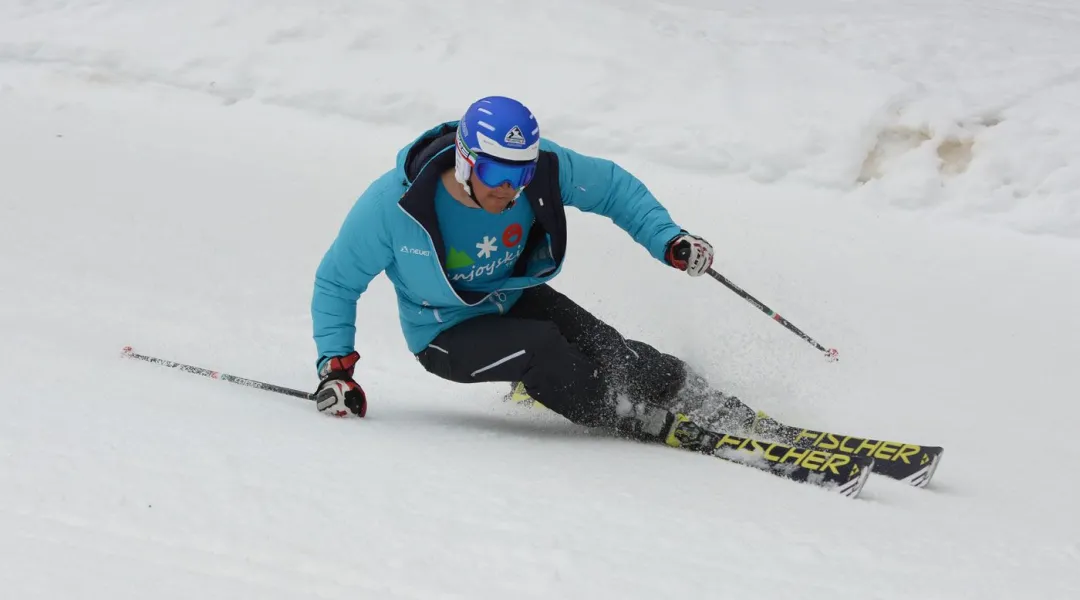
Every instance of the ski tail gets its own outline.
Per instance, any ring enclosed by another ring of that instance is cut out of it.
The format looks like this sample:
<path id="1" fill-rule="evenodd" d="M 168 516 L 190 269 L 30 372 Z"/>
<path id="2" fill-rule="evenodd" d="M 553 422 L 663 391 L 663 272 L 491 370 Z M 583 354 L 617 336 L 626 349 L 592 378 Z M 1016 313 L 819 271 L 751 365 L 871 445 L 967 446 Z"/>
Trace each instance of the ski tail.
<path id="1" fill-rule="evenodd" d="M 507 398 L 508 400 L 524 406 L 542 409 L 546 407 L 541 403 L 532 398 L 528 393 L 522 381 L 515 383 L 511 392 Z"/>

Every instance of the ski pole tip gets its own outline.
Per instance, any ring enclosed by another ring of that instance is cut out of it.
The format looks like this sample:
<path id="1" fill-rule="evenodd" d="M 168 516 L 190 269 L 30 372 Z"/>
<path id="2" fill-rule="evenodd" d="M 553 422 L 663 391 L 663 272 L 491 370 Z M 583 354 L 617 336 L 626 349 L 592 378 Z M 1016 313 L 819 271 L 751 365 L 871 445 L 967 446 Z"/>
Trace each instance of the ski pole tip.
<path id="1" fill-rule="evenodd" d="M 826 350 L 825 355 L 826 359 L 830 362 L 836 362 L 839 360 L 838 355 L 838 350 L 834 348 Z"/>
<path id="2" fill-rule="evenodd" d="M 125 356 L 129 355 L 133 353 L 133 348 L 130 346 L 124 346 L 122 349 L 122 355 Z"/>

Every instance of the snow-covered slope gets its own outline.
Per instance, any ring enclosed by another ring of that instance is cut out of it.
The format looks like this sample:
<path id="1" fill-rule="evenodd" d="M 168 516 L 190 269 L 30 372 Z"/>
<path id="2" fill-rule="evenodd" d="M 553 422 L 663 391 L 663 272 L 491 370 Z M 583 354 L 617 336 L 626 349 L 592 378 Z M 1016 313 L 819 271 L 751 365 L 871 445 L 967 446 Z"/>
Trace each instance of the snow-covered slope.
<path id="1" fill-rule="evenodd" d="M 635 598 L 662 597 L 1066 598 L 1080 595 L 1080 538 L 1073 430 L 1080 350 L 1080 133 L 1074 116 L 1080 102 L 1080 13 L 1071 3 L 795 2 L 551 2 L 531 9 L 512 2 L 108 2 L 27 2 L 0 7 L 0 550 L 0 588 L 11 598 Z M 628 333 L 685 357 L 716 383 L 789 422 L 947 447 L 945 460 L 929 490 L 872 478 L 860 500 L 851 501 L 708 458 L 620 441 L 500 402 L 502 385 L 454 386 L 423 373 L 401 341 L 390 284 L 381 277 L 360 302 L 361 378 L 372 404 L 366 421 L 324 419 L 308 403 L 118 359 L 122 347 L 308 390 L 315 383 L 308 307 L 313 270 L 353 200 L 410 138 L 488 92 L 517 94 L 535 110 L 547 135 L 580 151 L 613 157 L 644 179 L 684 226 L 709 238 L 718 249 L 717 268 L 826 344 L 840 348 L 842 362 L 826 364 L 813 350 L 713 281 L 690 279 L 653 261 L 607 220 L 571 212 L 571 256 L 557 287 Z"/>

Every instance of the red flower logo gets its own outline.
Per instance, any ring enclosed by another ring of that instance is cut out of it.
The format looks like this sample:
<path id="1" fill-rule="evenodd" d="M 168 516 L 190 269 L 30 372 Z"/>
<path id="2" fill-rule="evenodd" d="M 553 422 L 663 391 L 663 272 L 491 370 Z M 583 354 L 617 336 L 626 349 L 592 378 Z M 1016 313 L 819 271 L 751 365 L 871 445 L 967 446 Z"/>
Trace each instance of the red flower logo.
<path id="1" fill-rule="evenodd" d="M 504 231 L 502 235 L 502 240 L 505 247 L 513 247 L 517 245 L 522 241 L 523 233 L 523 227 L 519 224 L 515 223 L 508 226 Z"/>

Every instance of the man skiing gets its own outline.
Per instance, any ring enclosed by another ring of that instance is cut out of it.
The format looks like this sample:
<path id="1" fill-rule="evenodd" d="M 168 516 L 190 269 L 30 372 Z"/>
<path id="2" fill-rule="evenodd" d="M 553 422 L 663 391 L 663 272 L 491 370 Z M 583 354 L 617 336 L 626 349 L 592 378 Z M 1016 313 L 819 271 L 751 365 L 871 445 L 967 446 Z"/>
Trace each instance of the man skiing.
<path id="1" fill-rule="evenodd" d="M 547 284 L 560 272 L 567 249 L 566 206 L 604 215 L 629 234 L 656 259 L 696 277 L 712 266 L 714 249 L 707 241 L 680 228 L 642 182 L 609 160 L 588 157 L 541 138 L 539 124 L 531 112 L 517 100 L 495 96 L 474 102 L 459 121 L 444 123 L 428 131 L 398 153 L 396 167 L 377 179 L 357 200 L 317 270 L 311 307 L 320 381 L 316 393 L 318 410 L 337 416 L 365 416 L 368 401 L 354 373 L 360 355 L 354 350 L 356 303 L 374 277 L 384 270 L 396 289 L 401 327 L 409 348 L 427 371 L 452 382 L 522 382 L 531 397 L 573 422 L 589 426 L 612 427 L 643 437 L 664 435 L 659 421 L 671 422 L 669 409 L 686 390 L 704 385 L 682 361 L 641 342 L 628 339 Z M 754 413 L 739 403 L 738 425 L 747 426 Z"/>

